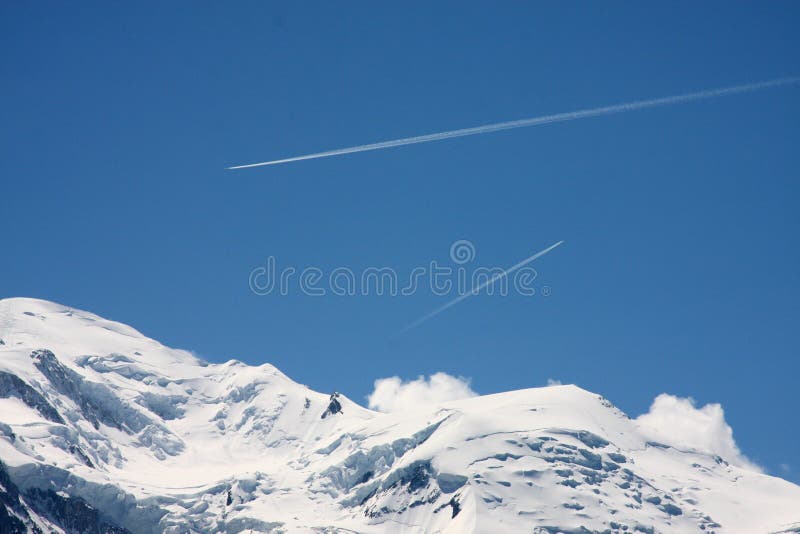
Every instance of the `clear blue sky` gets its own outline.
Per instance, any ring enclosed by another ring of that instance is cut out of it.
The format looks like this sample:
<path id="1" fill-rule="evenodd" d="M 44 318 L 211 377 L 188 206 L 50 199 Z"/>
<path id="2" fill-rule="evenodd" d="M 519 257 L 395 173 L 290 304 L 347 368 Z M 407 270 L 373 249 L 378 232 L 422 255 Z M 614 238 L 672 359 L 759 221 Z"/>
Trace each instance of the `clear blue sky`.
<path id="1" fill-rule="evenodd" d="M 800 223 L 800 89 L 796 86 L 620 115 L 246 171 L 225 171 L 226 166 L 475 125 L 800 74 L 800 5 L 793 3 L 682 2 L 661 7 L 630 2 L 570 4 L 413 4 L 167 3 L 4 2 L 0 7 L 0 223 L 1 227 L 0 296 L 29 296 L 58 301 L 130 324 L 169 345 L 191 349 L 212 361 L 271 362 L 296 380 L 322 391 L 339 390 L 361 402 L 376 378 L 394 375 L 409 378 L 438 371 L 469 377 L 482 394 L 543 384 L 550 376 L 601 393 L 632 415 L 643 412 L 657 393 L 666 392 L 722 404 L 742 451 L 775 473 L 799 481 Z M 401 336 L 398 329 L 447 300 L 425 292 L 412 297 L 254 296 L 248 289 L 248 272 L 273 254 L 281 264 L 406 269 L 446 257 L 456 238 L 474 242 L 480 264 L 507 266 L 560 239 L 566 244 L 538 261 L 539 280 L 553 288 L 551 297 L 473 297 Z"/>

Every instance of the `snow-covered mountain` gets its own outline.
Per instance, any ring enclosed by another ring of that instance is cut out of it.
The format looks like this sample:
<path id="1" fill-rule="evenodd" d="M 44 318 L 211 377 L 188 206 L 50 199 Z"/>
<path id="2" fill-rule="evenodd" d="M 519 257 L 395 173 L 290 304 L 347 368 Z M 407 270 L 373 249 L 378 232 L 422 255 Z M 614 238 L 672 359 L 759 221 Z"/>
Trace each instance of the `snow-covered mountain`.
<path id="1" fill-rule="evenodd" d="M 353 532 L 568 532 L 800 532 L 800 486 L 728 463 L 725 458 L 648 441 L 630 419 L 602 397 L 573 386 L 555 386 L 484 396 L 390 414 L 371 412 L 341 395 L 321 394 L 296 383 L 268 364 L 253 368 L 236 361 L 210 365 L 187 352 L 168 348 L 127 326 L 55 303 L 29 299 L 0 300 L 0 532 Z"/>

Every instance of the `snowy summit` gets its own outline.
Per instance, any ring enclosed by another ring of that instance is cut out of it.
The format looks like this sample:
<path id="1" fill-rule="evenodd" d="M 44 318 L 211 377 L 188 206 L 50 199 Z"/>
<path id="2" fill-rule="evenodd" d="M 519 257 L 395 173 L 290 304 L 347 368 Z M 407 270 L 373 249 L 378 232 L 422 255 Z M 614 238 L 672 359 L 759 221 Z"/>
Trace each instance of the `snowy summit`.
<path id="1" fill-rule="evenodd" d="M 339 392 L 318 393 L 296 383 L 269 364 L 253 367 L 234 361 L 210 365 L 185 351 L 168 348 L 128 326 L 58 304 L 31 299 L 0 300 L 0 532 L 446 532 L 450 533 L 729 532 L 753 533 L 800 532 L 800 486 L 767 475 L 742 462 L 698 449 L 659 442 L 603 397 L 574 386 L 553 386 L 470 398 L 386 414 L 366 410 Z"/>

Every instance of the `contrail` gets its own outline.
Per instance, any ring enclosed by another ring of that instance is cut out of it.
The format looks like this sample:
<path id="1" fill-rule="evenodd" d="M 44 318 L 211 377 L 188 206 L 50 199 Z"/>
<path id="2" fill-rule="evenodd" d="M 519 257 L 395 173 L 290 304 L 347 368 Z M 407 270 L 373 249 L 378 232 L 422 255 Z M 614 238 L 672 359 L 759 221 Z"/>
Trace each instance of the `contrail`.
<path id="1" fill-rule="evenodd" d="M 561 240 L 512 266 L 481 284 L 473 288 L 468 292 L 453 299 L 409 324 L 402 329 L 401 333 L 412 329 L 416 327 L 453 306 L 472 296 L 477 295 L 481 290 L 507 275 L 530 263 L 540 257 L 548 253 L 560 245 L 565 241 Z"/>
<path id="2" fill-rule="evenodd" d="M 800 77 L 788 77 L 760 82 L 652 99 L 635 101 L 626 103 L 505 122 L 411 137 L 321 152 L 276 160 L 229 167 L 228 169 L 240 169 L 280 164 L 305 160 L 316 159 L 354 153 L 428 142 L 511 129 L 535 126 L 552 123 L 569 121 L 682 103 L 760 90 L 800 82 Z"/>

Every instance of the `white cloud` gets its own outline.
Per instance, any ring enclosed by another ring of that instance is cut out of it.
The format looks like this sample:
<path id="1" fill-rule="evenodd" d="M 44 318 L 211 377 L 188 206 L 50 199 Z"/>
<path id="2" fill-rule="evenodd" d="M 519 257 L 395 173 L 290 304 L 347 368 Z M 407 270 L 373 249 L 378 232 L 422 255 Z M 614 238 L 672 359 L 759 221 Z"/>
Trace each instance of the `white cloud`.
<path id="1" fill-rule="evenodd" d="M 648 439 L 681 449 L 693 449 L 718 455 L 732 464 L 761 472 L 762 470 L 743 455 L 734 441 L 732 429 L 725 420 L 723 408 L 720 404 L 710 404 L 697 408 L 692 398 L 682 398 L 667 394 L 660 394 L 653 402 L 648 412 L 635 419 L 640 430 Z"/>
<path id="2" fill-rule="evenodd" d="M 560 381 L 561 380 L 551 378 L 548 378 L 547 381 L 546 385 L 549 386 L 559 386 L 564 384 Z"/>
<path id="3" fill-rule="evenodd" d="M 404 382 L 397 376 L 375 380 L 373 392 L 367 398 L 369 408 L 375 410 L 383 412 L 393 412 L 411 409 L 423 404 L 432 404 L 472 397 L 478 395 L 470 389 L 469 380 L 461 377 L 455 377 L 443 372 L 438 372 L 427 378 L 421 376 L 414 380 Z"/>

